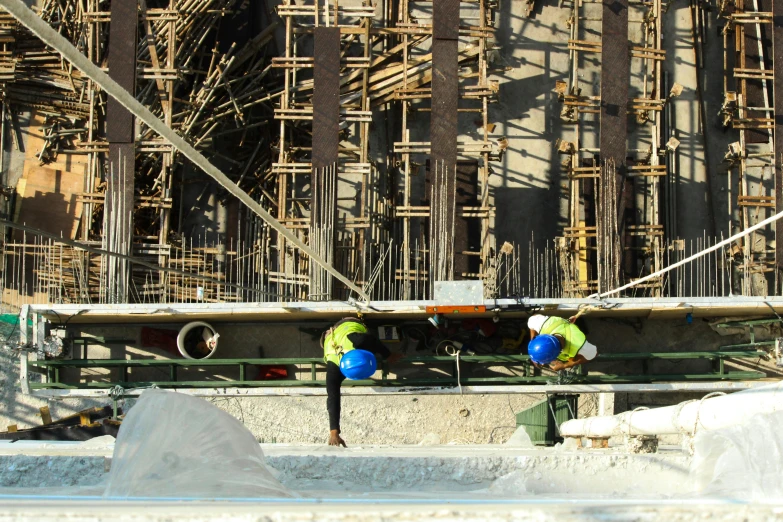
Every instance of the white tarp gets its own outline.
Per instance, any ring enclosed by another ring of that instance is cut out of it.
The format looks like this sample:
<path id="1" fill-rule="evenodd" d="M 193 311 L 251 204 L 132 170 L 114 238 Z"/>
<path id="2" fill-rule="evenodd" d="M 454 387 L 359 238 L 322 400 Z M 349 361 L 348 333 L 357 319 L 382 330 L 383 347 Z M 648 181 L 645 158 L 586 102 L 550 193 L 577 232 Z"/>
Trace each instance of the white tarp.
<path id="1" fill-rule="evenodd" d="M 143 393 L 123 422 L 116 441 L 109 479 L 104 493 L 104 497 L 238 498 L 289 497 L 296 496 L 277 481 L 267 468 L 262 450 L 250 431 L 236 419 L 203 399 L 161 390 L 150 390 Z"/>
<path id="2" fill-rule="evenodd" d="M 755 415 L 745 422 L 725 428 L 697 433 L 694 442 L 694 454 L 691 466 L 691 475 L 697 495 L 747 501 L 783 501 L 783 482 L 781 478 L 783 471 L 783 412 L 772 413 Z"/>

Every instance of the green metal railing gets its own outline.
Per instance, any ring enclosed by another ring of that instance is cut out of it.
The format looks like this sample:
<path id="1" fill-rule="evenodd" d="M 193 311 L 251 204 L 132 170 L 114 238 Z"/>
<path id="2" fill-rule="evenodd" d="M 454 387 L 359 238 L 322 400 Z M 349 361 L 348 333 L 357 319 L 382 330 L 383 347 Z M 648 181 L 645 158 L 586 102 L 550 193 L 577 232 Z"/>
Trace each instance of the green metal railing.
<path id="1" fill-rule="evenodd" d="M 251 359 L 139 359 L 117 360 L 105 359 L 77 360 L 42 360 L 29 362 L 29 370 L 47 375 L 47 383 L 30 383 L 31 389 L 81 389 L 121 387 L 126 388 L 150 386 L 188 388 L 243 387 L 322 387 L 326 385 L 325 379 L 318 379 L 318 372 L 325 372 L 325 364 L 321 358 L 255 358 Z M 459 357 L 459 366 L 456 357 L 442 356 L 407 357 L 395 364 L 395 368 L 422 365 L 430 369 L 449 367 L 446 375 L 390 379 L 387 364 L 382 364 L 382 377 L 377 380 L 345 381 L 344 386 L 451 386 L 502 385 L 545 384 L 552 381 L 552 376 L 538 375 L 527 355 L 478 355 Z M 696 352 L 600 354 L 586 369 L 603 362 L 642 361 L 642 372 L 633 374 L 579 374 L 574 382 L 586 384 L 619 383 L 646 383 L 658 381 L 739 380 L 763 378 L 766 374 L 755 371 L 726 371 L 724 360 L 730 358 L 757 359 L 765 353 L 755 351 L 720 351 Z M 283 366 L 309 367 L 310 379 L 253 380 L 247 377 L 251 366 Z M 681 361 L 705 359 L 712 361 L 712 371 L 700 373 L 652 373 L 649 362 L 658 360 Z M 213 369 L 228 368 L 238 373 L 238 379 L 225 379 L 214 373 L 199 380 L 179 380 L 180 369 Z M 118 370 L 118 381 L 106 375 L 96 375 L 97 380 L 83 382 L 86 376 L 80 375 L 77 382 L 65 382 L 62 369 L 89 369 Z M 486 365 L 519 368 L 519 374 L 493 377 L 472 377 L 473 365 Z M 143 369 L 156 368 L 169 372 L 167 380 L 143 381 L 135 380 L 131 370 L 135 368 Z"/>
<path id="2" fill-rule="evenodd" d="M 731 328 L 748 328 L 749 342 L 745 343 L 721 346 L 721 350 L 744 349 L 750 348 L 773 347 L 775 344 L 775 340 L 760 341 L 756 341 L 756 337 L 755 327 L 765 327 L 770 325 L 783 323 L 781 319 L 776 318 L 774 319 L 764 319 L 741 321 L 735 321 L 717 324 L 716 328 L 726 329 Z"/>

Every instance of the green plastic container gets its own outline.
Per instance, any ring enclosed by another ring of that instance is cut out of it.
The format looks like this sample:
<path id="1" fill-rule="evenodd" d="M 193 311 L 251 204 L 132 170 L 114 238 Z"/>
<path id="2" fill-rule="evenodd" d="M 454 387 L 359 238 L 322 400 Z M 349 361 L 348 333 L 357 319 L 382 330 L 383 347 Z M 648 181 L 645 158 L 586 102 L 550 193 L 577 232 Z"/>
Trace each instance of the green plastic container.
<path id="1" fill-rule="evenodd" d="M 524 427 L 533 444 L 550 446 L 563 440 L 559 435 L 557 428 L 562 423 L 575 417 L 577 411 L 578 395 L 553 395 L 516 414 L 516 425 Z M 554 419 L 551 412 L 554 411 Z"/>

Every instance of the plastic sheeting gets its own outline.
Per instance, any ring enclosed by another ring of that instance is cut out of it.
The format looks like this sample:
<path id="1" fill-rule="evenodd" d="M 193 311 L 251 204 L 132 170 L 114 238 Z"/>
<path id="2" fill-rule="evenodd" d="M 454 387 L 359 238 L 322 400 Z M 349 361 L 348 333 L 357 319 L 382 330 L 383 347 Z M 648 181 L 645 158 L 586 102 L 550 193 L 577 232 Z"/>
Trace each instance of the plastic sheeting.
<path id="1" fill-rule="evenodd" d="M 694 454 L 691 466 L 691 475 L 698 496 L 727 498 L 745 501 L 783 501 L 783 481 L 779 480 L 783 473 L 783 411 L 756 415 L 744 423 L 721 429 L 697 433 L 694 442 Z"/>
<path id="2" fill-rule="evenodd" d="M 235 418 L 202 399 L 160 390 L 150 390 L 144 392 L 124 420 L 116 441 L 109 480 L 104 493 L 104 497 L 123 498 L 135 497 L 226 498 L 292 497 L 296 496 L 276 480 L 266 466 L 263 452 L 251 432 Z"/>
<path id="3" fill-rule="evenodd" d="M 533 448 L 535 447 L 531 439 L 526 430 L 525 426 L 519 426 L 511 436 L 505 443 L 505 445 L 510 446 L 525 448 Z"/>

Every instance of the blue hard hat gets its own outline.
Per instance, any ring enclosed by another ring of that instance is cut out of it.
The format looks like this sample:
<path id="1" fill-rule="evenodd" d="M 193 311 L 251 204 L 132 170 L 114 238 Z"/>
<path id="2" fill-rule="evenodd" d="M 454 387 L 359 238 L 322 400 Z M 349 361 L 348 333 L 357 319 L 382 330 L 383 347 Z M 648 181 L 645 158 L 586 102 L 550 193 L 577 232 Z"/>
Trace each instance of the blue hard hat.
<path id="1" fill-rule="evenodd" d="M 341 371 L 346 378 L 352 380 L 360 380 L 367 379 L 373 375 L 377 368 L 377 363 L 375 355 L 368 351 L 360 349 L 355 349 L 347 352 L 341 357 L 339 366 Z"/>
<path id="2" fill-rule="evenodd" d="M 548 364 L 557 358 L 561 351 L 560 341 L 555 336 L 547 334 L 541 334 L 532 339 L 528 345 L 528 353 L 533 362 L 540 364 Z"/>

